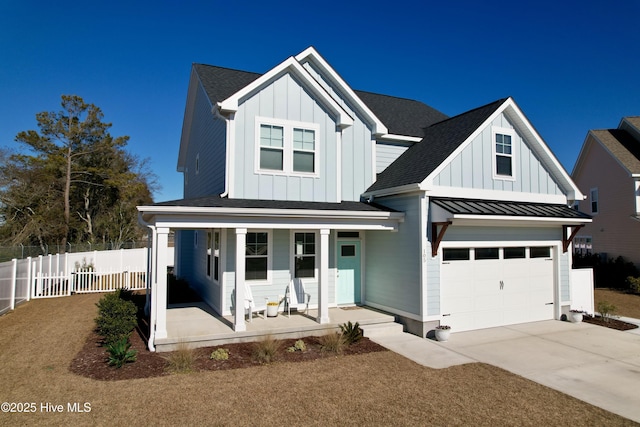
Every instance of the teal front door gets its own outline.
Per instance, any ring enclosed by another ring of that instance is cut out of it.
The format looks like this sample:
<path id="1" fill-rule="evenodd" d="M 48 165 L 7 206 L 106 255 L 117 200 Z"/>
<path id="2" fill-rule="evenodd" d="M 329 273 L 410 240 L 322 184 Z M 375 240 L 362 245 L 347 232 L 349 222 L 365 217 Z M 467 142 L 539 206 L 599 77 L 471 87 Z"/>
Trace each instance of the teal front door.
<path id="1" fill-rule="evenodd" d="M 337 304 L 356 304 L 361 302 L 361 245 L 360 241 L 338 241 L 338 272 L 337 295 Z"/>

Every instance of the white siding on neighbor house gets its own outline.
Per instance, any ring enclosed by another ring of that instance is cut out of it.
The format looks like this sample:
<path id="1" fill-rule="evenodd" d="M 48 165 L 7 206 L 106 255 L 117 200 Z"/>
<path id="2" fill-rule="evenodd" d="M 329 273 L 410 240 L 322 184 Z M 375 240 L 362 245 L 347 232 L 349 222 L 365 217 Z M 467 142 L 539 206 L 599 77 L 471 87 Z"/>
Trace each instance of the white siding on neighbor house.
<path id="1" fill-rule="evenodd" d="M 377 203 L 405 213 L 405 221 L 399 224 L 398 232 L 367 231 L 366 238 L 365 274 L 366 279 L 365 288 L 365 303 L 371 303 L 419 316 L 421 308 L 421 266 L 422 258 L 420 250 L 420 202 L 420 195 L 375 199 Z"/>
<path id="2" fill-rule="evenodd" d="M 338 202 L 337 183 L 337 149 L 336 122 L 320 104 L 289 74 L 285 74 L 243 102 L 239 107 L 235 120 L 236 130 L 233 175 L 234 181 L 232 198 L 278 200 L 327 201 Z M 271 118 L 320 125 L 319 133 L 316 137 L 316 154 L 319 158 L 318 176 L 288 176 L 265 172 L 255 173 L 259 165 L 256 130 L 256 117 Z"/>
<path id="3" fill-rule="evenodd" d="M 409 148 L 411 144 L 403 143 L 382 142 L 378 141 L 376 144 L 376 173 L 380 173 L 392 163 L 403 153 Z"/>
<path id="4" fill-rule="evenodd" d="M 522 137 L 507 118 L 502 113 L 488 126 L 434 178 L 434 184 L 438 186 L 467 188 L 472 189 L 493 190 L 551 195 L 558 195 L 563 194 L 558 184 L 552 177 Z M 512 129 L 516 131 L 512 143 L 514 155 L 513 162 L 514 180 L 500 179 L 494 179 L 494 169 L 492 127 Z"/>
<path id="5" fill-rule="evenodd" d="M 198 85 L 195 103 L 194 114 L 189 135 L 188 153 L 186 157 L 187 161 L 184 172 L 185 176 L 184 197 L 187 198 L 224 193 L 225 188 L 226 144 L 226 121 L 215 117 L 211 110 L 211 106 L 202 86 Z M 196 157 L 199 165 L 196 171 Z"/>

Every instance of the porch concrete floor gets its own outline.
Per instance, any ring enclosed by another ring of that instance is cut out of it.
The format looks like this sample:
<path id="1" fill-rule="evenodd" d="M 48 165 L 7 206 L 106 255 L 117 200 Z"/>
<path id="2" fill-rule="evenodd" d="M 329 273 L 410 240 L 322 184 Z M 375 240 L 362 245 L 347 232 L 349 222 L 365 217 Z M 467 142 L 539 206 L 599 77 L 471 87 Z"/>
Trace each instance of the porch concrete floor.
<path id="1" fill-rule="evenodd" d="M 394 323 L 394 316 L 368 307 L 338 307 L 329 309 L 330 324 L 320 324 L 316 322 L 317 310 L 309 310 L 308 316 L 302 312 L 292 311 L 290 319 L 286 313 L 280 312 L 277 317 L 269 317 L 265 318 L 255 313 L 252 322 L 245 321 L 246 331 L 236 333 L 233 329 L 233 316 L 219 316 L 204 302 L 169 305 L 167 312 L 167 338 L 156 338 L 155 342 L 156 350 L 160 352 L 174 350 L 180 343 L 185 343 L 194 348 L 220 345 L 239 342 L 255 341 L 266 335 L 271 335 L 278 339 L 297 338 L 323 334 L 330 330 L 338 330 L 340 325 L 349 321 L 365 325 Z"/>

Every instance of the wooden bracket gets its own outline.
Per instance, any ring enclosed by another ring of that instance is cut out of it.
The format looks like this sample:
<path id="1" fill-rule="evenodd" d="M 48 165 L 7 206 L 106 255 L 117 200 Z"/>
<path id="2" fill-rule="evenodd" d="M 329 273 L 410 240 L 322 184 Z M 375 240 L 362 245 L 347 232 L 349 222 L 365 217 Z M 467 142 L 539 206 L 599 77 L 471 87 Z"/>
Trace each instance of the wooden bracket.
<path id="1" fill-rule="evenodd" d="M 435 241 L 432 241 L 432 257 L 436 257 L 440 244 L 449 225 L 453 224 L 450 220 L 446 222 L 436 222 L 432 223 L 432 238 Z M 438 234 L 438 226 L 442 226 L 440 231 Z"/>
<path id="2" fill-rule="evenodd" d="M 567 231 L 569 227 L 570 226 L 564 225 L 563 226 L 563 253 L 566 253 L 568 250 L 568 248 L 571 243 L 580 229 L 584 227 L 584 224 L 580 224 L 582 225 L 572 226 L 572 230 L 570 235 L 571 236 L 567 238 Z"/>

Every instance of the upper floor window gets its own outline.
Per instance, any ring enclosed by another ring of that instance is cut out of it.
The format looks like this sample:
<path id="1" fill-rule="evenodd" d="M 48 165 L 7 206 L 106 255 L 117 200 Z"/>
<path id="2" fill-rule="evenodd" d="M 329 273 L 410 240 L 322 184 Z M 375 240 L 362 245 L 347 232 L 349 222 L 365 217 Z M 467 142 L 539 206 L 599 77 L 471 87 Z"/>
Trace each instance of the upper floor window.
<path id="1" fill-rule="evenodd" d="M 278 170 L 282 172 L 284 163 L 284 131 L 283 127 L 262 124 L 260 127 L 260 169 Z"/>
<path id="2" fill-rule="evenodd" d="M 493 135 L 494 171 L 494 177 L 501 179 L 513 179 L 515 176 L 514 163 L 514 132 L 510 129 L 494 128 L 492 133 Z"/>
<path id="3" fill-rule="evenodd" d="M 293 170 L 297 172 L 315 172 L 315 131 L 313 130 L 293 128 Z"/>
<path id="4" fill-rule="evenodd" d="M 256 117 L 256 125 L 259 139 L 256 166 L 256 173 L 315 175 L 318 170 L 318 148 L 319 126 L 313 123 L 304 123 L 275 119 Z"/>
<path id="5" fill-rule="evenodd" d="M 595 214 L 599 212 L 599 201 L 598 188 L 593 188 L 590 190 L 591 208 L 591 214 Z"/>

